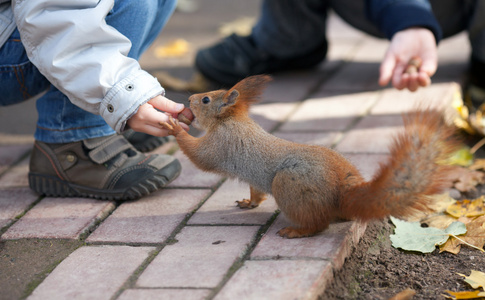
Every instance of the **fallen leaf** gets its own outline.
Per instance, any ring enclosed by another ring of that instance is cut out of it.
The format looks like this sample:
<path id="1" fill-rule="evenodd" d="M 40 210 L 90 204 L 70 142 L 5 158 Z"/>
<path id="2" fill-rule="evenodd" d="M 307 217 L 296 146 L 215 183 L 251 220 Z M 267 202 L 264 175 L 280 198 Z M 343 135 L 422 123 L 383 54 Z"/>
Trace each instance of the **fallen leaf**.
<path id="1" fill-rule="evenodd" d="M 453 217 L 448 214 L 442 213 L 438 214 L 435 214 L 421 220 L 420 221 L 421 224 L 425 224 L 429 226 L 427 227 L 432 227 L 441 229 L 445 229 L 454 222 L 458 221 L 457 220 L 457 219 Z M 458 220 L 459 221 L 466 224 L 463 220 Z"/>
<path id="2" fill-rule="evenodd" d="M 390 236 L 393 247 L 411 251 L 416 251 L 424 253 L 430 253 L 435 250 L 437 245 L 442 245 L 448 240 L 450 236 L 457 236 L 466 233 L 466 225 L 460 222 L 455 222 L 445 229 L 440 229 L 431 227 L 423 228 L 419 222 L 407 222 L 391 217 L 391 220 L 394 224 L 396 226 L 394 234 Z"/>
<path id="3" fill-rule="evenodd" d="M 388 299 L 389 300 L 411 300 L 414 296 L 416 293 L 416 291 L 408 288 L 400 292 L 394 296 Z"/>
<path id="4" fill-rule="evenodd" d="M 485 244 L 485 215 L 472 221 L 466 225 L 467 229 L 467 233 L 459 238 L 455 237 L 451 237 L 444 245 L 440 246 L 440 252 L 447 251 L 456 254 L 461 250 L 461 245 L 466 245 L 470 247 L 474 248 L 482 252 L 485 252 L 483 248 Z"/>
<path id="5" fill-rule="evenodd" d="M 225 23 L 224 23 L 220 26 L 219 31 L 220 35 L 224 37 L 232 34 L 236 34 L 240 36 L 247 36 L 251 34 L 252 30 L 253 27 L 256 22 L 256 19 L 252 17 L 241 17 L 231 22 Z"/>
<path id="6" fill-rule="evenodd" d="M 443 164 L 450 165 L 456 165 L 466 167 L 471 166 L 473 163 L 473 159 L 474 159 L 473 155 L 470 151 L 470 148 L 467 146 L 463 146 L 452 154 L 448 159 L 443 162 Z"/>
<path id="7" fill-rule="evenodd" d="M 447 193 L 439 194 L 428 196 L 430 200 L 430 204 L 428 206 L 428 211 L 420 211 L 416 213 L 412 216 L 407 218 L 406 221 L 413 222 L 417 221 L 421 221 L 421 223 L 425 223 L 429 225 L 426 221 L 423 222 L 422 220 L 426 220 L 429 218 L 431 218 L 437 214 L 444 212 L 446 209 L 448 207 L 457 201 L 451 197 L 448 192 Z M 443 228 L 445 228 L 454 221 L 454 220 L 448 224 Z M 442 228 L 437 226 L 429 226 L 433 227 Z"/>
<path id="8" fill-rule="evenodd" d="M 483 297 L 485 297 L 485 292 L 480 292 L 479 290 L 473 291 L 469 291 L 455 292 L 447 290 L 445 292 L 451 295 L 452 296 L 446 295 L 442 295 L 450 299 L 477 299 Z"/>
<path id="9" fill-rule="evenodd" d="M 479 198 L 471 200 L 467 199 L 461 201 L 457 201 L 457 202 L 449 206 L 446 210 L 446 212 L 456 218 L 463 217 L 475 217 L 485 215 L 484 195 Z"/>
<path id="10" fill-rule="evenodd" d="M 466 224 L 467 232 L 463 235 L 459 237 L 452 237 L 444 244 L 440 246 L 440 252 L 446 251 L 454 254 L 458 254 L 461 249 L 461 245 L 467 245 L 480 251 L 485 252 L 483 248 L 485 244 L 485 216 L 481 216 L 472 220 Z"/>
<path id="11" fill-rule="evenodd" d="M 485 183 L 485 173 L 478 171 L 462 167 L 455 167 L 453 170 L 453 174 L 450 174 L 450 179 L 453 183 L 453 186 L 457 189 L 462 192 L 467 192 L 475 190 L 477 185 L 480 184 Z"/>
<path id="12" fill-rule="evenodd" d="M 176 39 L 162 46 L 155 48 L 155 56 L 159 58 L 167 58 L 180 57 L 188 53 L 190 49 L 190 45 L 186 40 L 182 39 Z"/>
<path id="13" fill-rule="evenodd" d="M 479 97 L 483 96 L 483 92 L 478 88 L 473 89 L 473 87 L 469 89 L 469 93 L 464 99 L 459 89 L 456 89 L 453 97 L 452 106 L 454 113 L 452 117 L 454 125 L 472 135 L 485 135 L 485 106 L 483 103 L 480 107 L 476 108 L 474 106 L 471 102 L 471 94 L 480 94 Z M 471 112 L 469 107 L 472 107 Z"/>
<path id="14" fill-rule="evenodd" d="M 458 275 L 465 277 L 464 281 L 468 283 L 472 288 L 477 289 L 481 287 L 485 292 L 485 273 L 479 271 L 473 270 L 471 270 L 471 272 L 470 276 L 463 275 L 458 273 Z"/>
<path id="15" fill-rule="evenodd" d="M 485 159 L 475 159 L 475 160 L 471 166 L 469 166 L 469 169 L 474 170 L 485 170 Z"/>

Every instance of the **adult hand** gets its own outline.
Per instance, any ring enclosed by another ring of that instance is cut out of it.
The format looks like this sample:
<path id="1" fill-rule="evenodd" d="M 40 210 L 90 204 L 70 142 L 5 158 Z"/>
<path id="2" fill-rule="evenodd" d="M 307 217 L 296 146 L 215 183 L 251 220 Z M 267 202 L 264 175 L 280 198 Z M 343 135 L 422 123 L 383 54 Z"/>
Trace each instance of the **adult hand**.
<path id="1" fill-rule="evenodd" d="M 391 40 L 390 45 L 380 66 L 380 73 L 379 84 L 385 87 L 392 79 L 392 85 L 396 88 L 400 90 L 407 88 L 411 91 L 415 91 L 420 87 L 428 86 L 431 82 L 431 76 L 433 76 L 437 68 L 437 50 L 436 41 L 433 34 L 430 30 L 423 28 L 409 28 L 396 33 Z M 409 61 L 415 57 L 419 57 L 423 61 L 417 72 L 405 73 Z"/>
<path id="2" fill-rule="evenodd" d="M 151 99 L 146 103 L 140 106 L 138 110 L 127 122 L 128 126 L 135 131 L 143 132 L 155 136 L 168 136 L 168 131 L 160 126 L 160 122 L 168 121 L 168 115 L 172 115 L 175 119 L 184 108 L 184 105 L 168 99 L 160 95 Z M 185 124 L 181 123 L 181 126 L 188 131 L 189 127 Z"/>

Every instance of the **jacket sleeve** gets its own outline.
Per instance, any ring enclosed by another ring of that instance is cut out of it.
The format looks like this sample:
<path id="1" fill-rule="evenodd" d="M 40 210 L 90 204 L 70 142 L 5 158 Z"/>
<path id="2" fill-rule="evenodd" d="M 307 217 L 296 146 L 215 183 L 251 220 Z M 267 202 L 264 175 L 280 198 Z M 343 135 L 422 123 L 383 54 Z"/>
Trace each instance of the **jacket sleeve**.
<path id="1" fill-rule="evenodd" d="M 366 13 L 370 21 L 374 23 L 386 36 L 389 40 L 397 32 L 412 27 L 422 27 L 427 28 L 433 32 L 437 43 L 441 40 L 442 36 L 441 28 L 432 11 L 431 5 L 428 0 L 366 0 Z"/>
<path id="2" fill-rule="evenodd" d="M 69 98 L 72 103 L 89 112 L 100 115 L 117 132 L 123 131 L 127 120 L 137 111 L 138 107 L 157 95 L 164 94 L 164 90 L 155 78 L 141 69 L 137 61 L 127 56 L 131 47 L 131 42 L 114 28 L 106 24 L 105 18 L 113 7 L 114 0 L 48 0 L 44 1 L 32 0 L 12 1 L 15 19 L 24 45 L 30 60 L 49 81 Z"/>

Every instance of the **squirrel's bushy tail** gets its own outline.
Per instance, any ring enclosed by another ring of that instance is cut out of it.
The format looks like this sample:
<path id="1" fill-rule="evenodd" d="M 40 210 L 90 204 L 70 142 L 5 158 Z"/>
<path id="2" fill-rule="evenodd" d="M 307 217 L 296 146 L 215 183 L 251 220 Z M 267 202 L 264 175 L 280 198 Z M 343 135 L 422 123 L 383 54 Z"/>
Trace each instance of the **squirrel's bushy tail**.
<path id="1" fill-rule="evenodd" d="M 382 218 L 391 215 L 397 217 L 404 217 L 412 215 L 415 210 L 426 210 L 430 200 L 427 196 L 441 192 L 448 186 L 447 179 L 451 170 L 449 166 L 442 164 L 457 148 L 459 144 L 455 129 L 446 123 L 442 112 L 428 109 L 418 111 L 404 115 L 404 131 L 395 137 L 390 149 L 390 159 L 386 164 L 382 164 L 372 181 L 363 183 L 352 188 L 344 195 L 341 204 L 343 217 L 351 219 L 366 220 Z"/>

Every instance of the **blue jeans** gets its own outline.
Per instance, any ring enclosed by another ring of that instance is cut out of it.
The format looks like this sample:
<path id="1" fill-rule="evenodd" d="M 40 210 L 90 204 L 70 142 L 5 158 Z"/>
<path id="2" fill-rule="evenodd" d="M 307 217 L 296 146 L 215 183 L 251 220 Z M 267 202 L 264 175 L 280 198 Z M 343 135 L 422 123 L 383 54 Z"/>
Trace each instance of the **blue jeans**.
<path id="1" fill-rule="evenodd" d="M 328 9 L 333 9 L 341 18 L 354 27 L 376 37 L 383 38 L 384 36 L 376 26 L 368 20 L 365 14 L 364 1 L 348 0 L 264 0 L 260 19 L 255 26 L 252 34 L 258 46 L 274 56 L 282 58 L 290 58 L 307 54 L 327 42 L 325 32 Z M 485 1 L 479 0 L 430 0 L 433 12 L 441 26 L 444 39 L 467 29 L 472 49 L 472 55 L 481 61 L 485 62 L 485 8 Z"/>
<path id="2" fill-rule="evenodd" d="M 29 99 L 36 95 L 46 91 L 37 101 L 38 120 L 34 139 L 48 143 L 65 143 L 114 134 L 114 130 L 105 122 L 101 116 L 90 113 L 72 104 L 67 97 L 52 85 L 48 81 L 29 60 L 20 39 L 17 29 L 0 49 L 0 105 L 4 106 L 21 102 Z M 132 46 L 128 56 L 137 60 L 156 38 L 170 17 L 175 8 L 176 0 L 147 0 L 125 1 L 118 0 L 106 18 L 106 22 L 131 40 Z"/>

